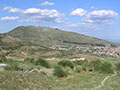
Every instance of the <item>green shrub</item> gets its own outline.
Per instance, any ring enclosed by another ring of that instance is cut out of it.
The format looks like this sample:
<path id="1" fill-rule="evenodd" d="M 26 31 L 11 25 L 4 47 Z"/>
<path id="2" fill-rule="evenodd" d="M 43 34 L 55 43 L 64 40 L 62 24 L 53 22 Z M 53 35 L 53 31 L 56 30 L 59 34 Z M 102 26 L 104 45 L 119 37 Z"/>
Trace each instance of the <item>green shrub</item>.
<path id="1" fill-rule="evenodd" d="M 25 57 L 24 62 L 33 63 L 34 62 L 34 58 L 26 58 Z"/>
<path id="2" fill-rule="evenodd" d="M 60 77 L 66 77 L 67 75 L 67 73 L 63 70 L 61 66 L 55 66 L 54 69 L 54 75 Z"/>
<path id="3" fill-rule="evenodd" d="M 83 71 L 88 71 L 88 66 L 85 64 L 84 64 L 81 66 Z"/>
<path id="4" fill-rule="evenodd" d="M 75 66 L 74 70 L 76 71 L 74 72 L 80 73 L 82 69 L 82 67 L 80 66 Z"/>
<path id="5" fill-rule="evenodd" d="M 67 60 L 61 60 L 63 61 L 59 61 L 58 64 L 59 65 L 63 66 L 64 67 L 69 67 L 73 69 L 74 67 L 74 65 L 71 61 Z"/>
<path id="6" fill-rule="evenodd" d="M 112 64 L 108 62 L 103 62 L 100 68 L 100 72 L 107 73 L 114 73 L 114 71 L 112 67 Z"/>
<path id="7" fill-rule="evenodd" d="M 82 65 L 88 63 L 88 60 L 77 60 L 72 62 L 76 65 Z"/>
<path id="8" fill-rule="evenodd" d="M 52 66 L 47 62 L 49 61 L 47 61 L 42 58 L 38 58 L 35 62 L 36 65 L 40 65 L 47 68 L 50 68 Z"/>
<path id="9" fill-rule="evenodd" d="M 93 69 L 95 71 L 100 71 L 100 70 L 102 63 L 100 60 L 94 60 L 90 62 L 89 65 L 89 69 Z"/>
<path id="10" fill-rule="evenodd" d="M 6 70 L 17 71 L 19 68 L 19 64 L 16 62 L 12 63 L 10 63 L 6 66 L 3 68 Z"/>
<path id="11" fill-rule="evenodd" d="M 114 71 L 112 67 L 112 64 L 108 62 L 104 62 L 106 61 L 102 62 L 99 60 L 93 60 L 95 61 L 91 61 L 89 64 L 89 69 L 93 69 L 95 71 L 103 73 L 114 73 Z"/>
<path id="12" fill-rule="evenodd" d="M 7 60 L 4 54 L 0 54 L 0 63 L 4 62 L 8 61 Z"/>
<path id="13" fill-rule="evenodd" d="M 116 64 L 115 64 L 117 72 L 118 71 L 120 71 L 120 62 Z"/>
<path id="14" fill-rule="evenodd" d="M 16 62 L 15 60 L 11 59 L 7 59 L 6 63 L 10 64 Z"/>

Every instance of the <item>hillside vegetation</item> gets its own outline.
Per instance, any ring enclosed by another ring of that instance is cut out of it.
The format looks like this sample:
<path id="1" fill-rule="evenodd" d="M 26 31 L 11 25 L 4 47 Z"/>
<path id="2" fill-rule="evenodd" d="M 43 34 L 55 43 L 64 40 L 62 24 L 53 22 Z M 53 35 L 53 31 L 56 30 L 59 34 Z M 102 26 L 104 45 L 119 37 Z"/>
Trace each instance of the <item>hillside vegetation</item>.
<path id="1" fill-rule="evenodd" d="M 77 44 L 78 45 L 96 45 L 100 46 L 101 44 L 101 46 L 113 44 L 113 43 L 102 40 L 95 38 L 87 36 L 84 35 L 71 32 L 64 31 L 57 29 L 44 27 L 30 26 L 20 26 L 18 27 L 17 27 L 11 31 L 7 33 L 8 35 L 19 38 L 20 39 L 32 42 L 33 43 L 37 43 L 35 44 L 50 46 L 55 44 L 60 45 L 68 44 L 73 45 Z"/>
<path id="2" fill-rule="evenodd" d="M 96 59 L 97 60 L 91 61 L 79 61 L 79 63 L 76 63 L 68 60 L 64 60 L 54 61 L 56 63 L 54 63 L 51 61 L 46 61 L 42 58 L 38 57 L 40 58 L 25 58 L 25 60 L 23 61 L 18 61 L 10 59 L 3 61 L 1 62 L 6 64 L 8 65 L 4 67 L 0 67 L 0 76 L 0 89 L 7 90 L 29 90 L 90 90 L 95 87 L 99 85 L 103 81 L 105 77 L 114 75 L 113 74 L 113 72 L 109 72 L 109 71 L 114 70 L 113 65 L 116 65 L 112 63 L 112 64 L 107 61 L 108 62 L 101 60 L 100 61 Z M 112 84 L 115 87 L 111 87 L 111 83 L 111 82 L 105 82 L 105 86 L 100 88 L 102 90 L 102 88 L 104 88 L 103 90 L 107 90 L 107 86 L 109 86 L 111 90 L 111 88 L 117 90 L 119 87 L 118 81 L 120 81 L 119 74 L 119 70 L 117 70 L 118 75 L 117 76 L 109 79 L 109 81 L 111 81 L 111 80 L 115 82 L 113 83 Z M 41 64 L 42 63 L 36 64 L 36 63 L 39 59 L 39 62 L 43 61 L 47 63 Z M 100 67 L 93 64 L 98 63 L 98 62 L 101 63 Z M 45 66 L 47 65 L 48 67 L 48 64 L 52 66 L 49 68 Z M 97 70 L 93 69 L 95 68 L 99 69 Z M 72 64 L 72 69 L 71 66 L 71 62 Z M 116 80 L 114 81 L 113 78 L 114 78 Z M 82 63 L 82 65 L 79 64 Z M 105 69 L 102 68 L 107 68 Z M 117 66 L 118 67 L 118 64 Z"/>
<path id="3" fill-rule="evenodd" d="M 56 54 L 59 54 L 59 52 L 55 50 L 52 50 L 46 47 L 32 43 L 28 41 L 22 40 L 15 37 L 10 36 L 6 34 L 0 34 L 0 55 L 1 53 L 6 55 L 7 56 L 18 57 L 16 58 L 21 57 L 26 57 L 37 56 L 41 56 L 45 57 L 49 56 L 50 57 Z"/>

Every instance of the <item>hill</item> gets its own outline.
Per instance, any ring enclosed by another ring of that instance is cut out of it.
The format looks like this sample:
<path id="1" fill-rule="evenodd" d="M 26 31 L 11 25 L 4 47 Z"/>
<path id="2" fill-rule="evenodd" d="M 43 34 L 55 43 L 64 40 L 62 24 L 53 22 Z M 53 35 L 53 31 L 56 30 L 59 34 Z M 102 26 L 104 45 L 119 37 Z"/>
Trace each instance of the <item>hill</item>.
<path id="1" fill-rule="evenodd" d="M 90 45 L 95 46 L 93 45 L 100 46 L 104 46 L 113 44 L 113 43 L 106 41 L 91 37 L 80 34 L 79 34 L 72 32 L 63 31 L 58 29 L 44 27 L 34 26 L 20 26 L 18 27 L 17 27 L 11 31 L 7 33 L 10 36 L 18 38 L 22 40 L 28 41 L 33 43 L 46 46 L 59 45 Z"/>
<path id="2" fill-rule="evenodd" d="M 6 34 L 0 34 L 0 48 L 3 49 L 7 50 L 10 49 L 14 50 L 15 49 L 23 45 L 24 44 L 26 43 L 21 40 L 17 38 L 11 37 L 13 36 L 9 36 Z"/>
<path id="3" fill-rule="evenodd" d="M 70 50 L 69 53 L 66 51 L 65 52 L 57 50 L 54 50 L 44 46 L 35 44 L 28 41 L 22 40 L 15 37 L 10 36 L 6 34 L 0 34 L 0 54 L 5 54 L 8 58 L 11 57 L 9 58 L 13 57 L 14 59 L 14 57 L 18 58 L 31 57 L 39 57 L 37 56 L 46 57 L 52 57 L 57 56 L 55 57 L 59 57 L 63 56 L 62 57 L 66 55 L 66 54 L 69 55 L 70 52 L 71 54 Z"/>
<path id="4" fill-rule="evenodd" d="M 29 46 L 32 44 L 30 42 L 26 42 L 20 39 L 10 36 L 9 36 L 6 34 L 0 34 L 0 53 L 5 53 L 7 55 L 14 53 L 17 53 L 14 51 L 16 51 L 23 47 L 24 46 Z"/>
<path id="5" fill-rule="evenodd" d="M 4 52 L 7 56 L 18 57 L 31 57 L 31 56 L 35 57 L 39 56 L 44 57 L 66 57 L 78 54 L 92 54 L 100 56 L 105 56 L 120 57 L 120 54 L 119 47 L 116 47 L 117 45 L 111 42 L 106 41 L 99 39 L 87 36 L 84 35 L 71 32 L 64 31 L 57 29 L 44 27 L 28 26 L 20 26 L 7 33 L 3 34 L 0 34 L 0 50 Z M 112 53 L 113 52 L 115 53 Z"/>

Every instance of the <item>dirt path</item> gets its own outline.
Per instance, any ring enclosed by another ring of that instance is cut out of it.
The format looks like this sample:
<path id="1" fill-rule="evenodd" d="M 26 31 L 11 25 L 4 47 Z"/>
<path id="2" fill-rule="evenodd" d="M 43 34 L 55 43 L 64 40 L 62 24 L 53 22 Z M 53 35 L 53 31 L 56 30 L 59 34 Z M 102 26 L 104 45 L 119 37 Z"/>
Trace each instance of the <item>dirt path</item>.
<path id="1" fill-rule="evenodd" d="M 108 79 L 113 77 L 117 75 L 116 71 L 114 74 L 110 76 L 106 76 L 103 81 L 102 81 L 100 85 L 96 86 L 96 87 L 91 89 L 91 90 L 95 90 L 99 89 L 104 86 L 105 83 Z"/>

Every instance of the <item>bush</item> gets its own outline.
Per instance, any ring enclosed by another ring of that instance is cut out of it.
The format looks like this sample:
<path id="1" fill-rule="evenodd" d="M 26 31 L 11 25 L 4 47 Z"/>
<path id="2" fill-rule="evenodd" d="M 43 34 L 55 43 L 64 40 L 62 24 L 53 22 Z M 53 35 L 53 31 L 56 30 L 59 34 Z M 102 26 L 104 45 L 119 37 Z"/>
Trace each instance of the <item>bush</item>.
<path id="1" fill-rule="evenodd" d="M 38 58 L 35 62 L 36 65 L 40 65 L 47 68 L 50 68 L 51 66 L 47 61 L 42 58 Z"/>
<path id="2" fill-rule="evenodd" d="M 84 71 L 88 71 L 88 66 L 85 64 L 82 65 L 82 70 Z"/>
<path id="3" fill-rule="evenodd" d="M 54 75 L 58 76 L 59 77 L 66 77 L 67 75 L 67 73 L 63 70 L 61 66 L 55 66 L 54 69 Z"/>
<path id="4" fill-rule="evenodd" d="M 82 65 L 88 63 L 88 60 L 77 60 L 72 62 L 76 65 Z"/>
<path id="5" fill-rule="evenodd" d="M 95 71 L 101 72 L 104 73 L 114 73 L 114 71 L 112 67 L 112 64 L 108 62 L 102 62 L 99 60 L 93 60 L 95 61 L 91 61 L 89 64 L 89 68 L 94 70 Z"/>
<path id="6" fill-rule="evenodd" d="M 20 68 L 18 66 L 20 65 L 16 62 L 13 63 L 10 63 L 6 66 L 3 68 L 6 70 L 16 71 Z"/>
<path id="7" fill-rule="evenodd" d="M 16 61 L 12 59 L 7 59 L 6 63 L 10 64 L 8 63 L 14 63 Z"/>
<path id="8" fill-rule="evenodd" d="M 73 69 L 74 67 L 74 65 L 71 61 L 67 60 L 61 60 L 63 61 L 59 61 L 58 64 L 59 65 L 63 66 L 64 67 L 69 67 Z"/>
<path id="9" fill-rule="evenodd" d="M 118 71 L 120 71 L 120 62 L 116 64 L 115 64 L 117 72 Z"/>
<path id="10" fill-rule="evenodd" d="M 112 67 L 112 64 L 108 62 L 103 62 L 100 68 L 100 71 L 104 73 L 114 73 L 114 71 Z"/>
<path id="11" fill-rule="evenodd" d="M 0 54 L 0 63 L 4 62 L 8 61 L 7 60 L 4 54 Z"/>
<path id="12" fill-rule="evenodd" d="M 74 68 L 75 72 L 80 73 L 82 69 L 82 67 L 81 66 L 77 66 Z"/>
<path id="13" fill-rule="evenodd" d="M 25 57 L 24 62 L 33 63 L 34 62 L 34 58 L 26 58 Z"/>
<path id="14" fill-rule="evenodd" d="M 100 60 L 94 60 L 89 63 L 89 68 L 94 70 L 95 71 L 100 71 L 100 70 L 102 63 Z"/>

